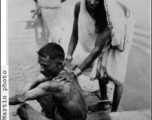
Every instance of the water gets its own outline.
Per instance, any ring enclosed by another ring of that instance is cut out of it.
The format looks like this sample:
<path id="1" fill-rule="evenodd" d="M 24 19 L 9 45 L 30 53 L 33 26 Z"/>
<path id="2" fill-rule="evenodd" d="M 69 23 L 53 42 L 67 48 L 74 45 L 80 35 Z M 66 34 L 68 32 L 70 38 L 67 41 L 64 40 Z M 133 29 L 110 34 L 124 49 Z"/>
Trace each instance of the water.
<path id="1" fill-rule="evenodd" d="M 10 80 L 9 83 L 10 91 L 10 95 L 15 93 L 19 91 L 26 83 L 35 78 L 39 73 L 39 66 L 37 62 L 37 55 L 36 51 L 41 47 L 47 43 L 44 32 L 42 28 L 40 20 L 35 20 L 31 19 L 32 15 L 31 10 L 35 8 L 33 1 L 29 0 L 24 1 L 16 0 L 8 0 L 8 44 L 9 76 Z M 150 42 L 150 11 L 149 0 L 123 0 L 123 2 L 128 5 L 132 9 L 136 19 L 136 23 L 134 35 L 133 43 L 129 57 L 126 79 L 123 96 L 122 103 L 123 110 L 129 110 L 150 109 L 150 67 L 151 69 L 150 62 L 150 51 L 151 47 Z M 11 112 L 17 108 L 11 107 L 10 112 Z M 33 106 L 38 106 L 35 102 L 30 104 L 36 104 Z M 52 29 L 53 27 L 56 25 L 52 25 Z"/>

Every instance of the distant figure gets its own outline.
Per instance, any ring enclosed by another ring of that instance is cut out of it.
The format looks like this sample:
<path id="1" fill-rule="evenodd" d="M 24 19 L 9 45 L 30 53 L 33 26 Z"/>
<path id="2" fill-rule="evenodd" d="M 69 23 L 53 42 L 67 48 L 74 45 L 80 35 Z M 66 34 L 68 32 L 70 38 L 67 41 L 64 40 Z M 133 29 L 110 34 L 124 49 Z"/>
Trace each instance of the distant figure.
<path id="1" fill-rule="evenodd" d="M 34 0 L 36 8 L 36 10 L 32 10 L 30 11 L 34 13 L 32 17 L 33 19 L 37 19 L 41 17 L 41 13 L 37 0 Z"/>
<path id="2" fill-rule="evenodd" d="M 51 36 L 51 31 L 53 27 L 53 24 L 56 24 L 52 22 L 56 22 L 54 21 L 55 19 L 60 20 L 60 18 L 57 18 L 59 13 L 61 9 L 61 3 L 65 1 L 66 0 L 37 0 L 42 16 L 44 26 L 46 34 L 47 34 L 47 39 L 49 40 Z"/>
<path id="3" fill-rule="evenodd" d="M 65 70 L 64 69 L 64 52 L 62 48 L 58 44 L 54 43 L 48 43 L 48 44 L 41 48 L 38 52 L 38 63 L 40 64 L 41 68 L 41 72 L 44 76 L 41 77 L 35 80 L 30 82 L 24 89 L 22 93 L 18 94 L 15 95 L 9 98 L 9 105 L 14 105 L 21 104 L 17 110 L 17 113 L 22 120 L 50 120 L 50 118 L 53 120 L 86 120 L 87 110 L 87 108 L 85 100 L 78 82 L 76 77 L 74 78 Z M 29 105 L 24 102 L 28 101 L 29 100 L 38 100 L 43 109 L 43 115 L 35 110 Z M 57 76 L 60 72 L 65 72 L 66 79 L 62 81 L 58 81 L 58 79 L 54 80 L 53 78 Z M 75 76 L 74 72 L 72 75 Z M 71 80 L 74 79 L 76 80 Z"/>

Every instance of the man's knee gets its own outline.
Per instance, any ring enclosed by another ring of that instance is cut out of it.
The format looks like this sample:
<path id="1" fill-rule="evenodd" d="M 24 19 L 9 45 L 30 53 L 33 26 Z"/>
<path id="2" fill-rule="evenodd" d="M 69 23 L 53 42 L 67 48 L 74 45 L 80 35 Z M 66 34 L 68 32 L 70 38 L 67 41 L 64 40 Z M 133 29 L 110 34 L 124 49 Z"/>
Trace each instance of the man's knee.
<path id="1" fill-rule="evenodd" d="M 22 120 L 28 120 L 28 116 L 27 112 L 30 108 L 30 105 L 29 105 L 25 103 L 24 103 L 22 104 L 21 104 L 17 110 L 17 113 L 21 119 Z"/>
<path id="2" fill-rule="evenodd" d="M 21 112 L 20 111 L 24 112 L 28 109 L 29 105 L 25 103 L 22 104 L 21 103 L 17 110 L 17 112 Z"/>
<path id="3" fill-rule="evenodd" d="M 29 104 L 24 103 L 22 104 L 21 104 L 17 110 L 17 114 L 18 114 L 21 120 L 49 120 L 47 118 L 42 115 L 37 111 L 32 108 Z"/>

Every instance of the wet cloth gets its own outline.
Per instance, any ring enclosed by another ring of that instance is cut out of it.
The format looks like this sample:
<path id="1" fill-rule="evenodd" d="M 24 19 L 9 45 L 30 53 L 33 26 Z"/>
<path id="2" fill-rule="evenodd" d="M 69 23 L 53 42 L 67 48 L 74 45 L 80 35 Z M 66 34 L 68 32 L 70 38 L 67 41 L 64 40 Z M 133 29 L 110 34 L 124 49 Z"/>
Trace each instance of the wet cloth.
<path id="1" fill-rule="evenodd" d="M 128 57 L 132 42 L 133 32 L 134 23 L 132 19 L 132 15 L 130 11 L 128 9 L 126 17 L 122 9 L 118 3 L 114 0 L 104 0 L 104 4 L 106 12 L 107 20 L 109 28 L 111 32 L 111 35 L 109 39 L 107 39 L 106 43 L 102 51 L 100 56 L 96 59 L 91 75 L 91 78 L 95 78 L 97 74 L 98 71 L 103 78 L 105 74 L 109 77 L 109 78 L 117 84 L 119 85 L 124 83 L 127 66 Z M 81 3 L 79 18 L 78 23 L 79 40 L 84 50 L 89 53 L 93 50 L 98 33 L 95 33 L 95 22 L 91 17 L 87 11 L 85 5 L 85 0 L 82 0 Z"/>

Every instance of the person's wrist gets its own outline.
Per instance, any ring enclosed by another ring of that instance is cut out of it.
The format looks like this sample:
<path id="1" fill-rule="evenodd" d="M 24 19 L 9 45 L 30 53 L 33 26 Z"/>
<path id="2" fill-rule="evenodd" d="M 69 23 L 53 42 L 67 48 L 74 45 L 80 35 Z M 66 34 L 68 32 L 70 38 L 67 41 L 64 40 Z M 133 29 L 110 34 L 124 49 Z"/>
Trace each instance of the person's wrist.
<path id="1" fill-rule="evenodd" d="M 65 66 L 63 67 L 67 67 L 70 68 L 71 66 L 71 61 L 69 60 L 65 60 Z"/>
<path id="2" fill-rule="evenodd" d="M 67 59 L 65 59 L 65 65 L 70 65 L 71 63 L 71 61 Z"/>
<path id="3" fill-rule="evenodd" d="M 67 55 L 65 59 L 66 61 L 70 61 L 70 63 L 73 59 L 74 58 L 70 55 Z"/>
<path id="4" fill-rule="evenodd" d="M 81 68 L 76 67 L 75 69 L 71 71 L 77 78 L 82 72 L 80 69 Z"/>

